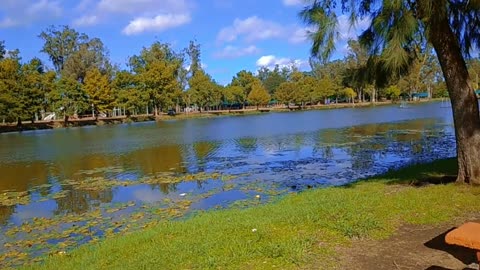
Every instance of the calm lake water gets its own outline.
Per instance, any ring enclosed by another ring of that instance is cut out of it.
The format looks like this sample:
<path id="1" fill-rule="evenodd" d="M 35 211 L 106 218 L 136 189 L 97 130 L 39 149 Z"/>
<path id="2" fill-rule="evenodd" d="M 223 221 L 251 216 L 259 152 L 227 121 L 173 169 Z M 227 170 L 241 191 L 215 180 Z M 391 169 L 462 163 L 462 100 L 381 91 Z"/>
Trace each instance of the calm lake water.
<path id="1" fill-rule="evenodd" d="M 441 103 L 427 103 L 402 109 L 397 106 L 280 113 L 232 117 L 127 124 L 111 126 L 74 128 L 5 134 L 0 134 L 0 193 L 27 191 L 28 200 L 20 204 L 0 205 L 0 230 L 6 232 L 17 226 L 43 218 L 51 219 L 63 215 L 82 215 L 98 209 L 111 214 L 106 208 L 125 204 L 138 210 L 150 206 L 161 207 L 184 203 L 189 211 L 227 206 L 236 201 L 254 200 L 257 194 L 263 199 L 290 192 L 315 187 L 346 184 L 355 180 L 384 172 L 391 168 L 455 155 L 455 146 L 451 109 L 441 107 Z M 169 174 L 180 177 L 192 175 L 187 181 L 180 181 L 94 188 L 75 188 L 71 183 L 99 179 L 122 181 L 132 181 Z M 9 237 L 0 235 L 0 245 L 25 238 L 25 234 L 10 233 Z M 228 180 L 207 178 L 213 173 L 236 177 Z M 207 177 L 196 181 L 195 175 L 206 173 Z"/>

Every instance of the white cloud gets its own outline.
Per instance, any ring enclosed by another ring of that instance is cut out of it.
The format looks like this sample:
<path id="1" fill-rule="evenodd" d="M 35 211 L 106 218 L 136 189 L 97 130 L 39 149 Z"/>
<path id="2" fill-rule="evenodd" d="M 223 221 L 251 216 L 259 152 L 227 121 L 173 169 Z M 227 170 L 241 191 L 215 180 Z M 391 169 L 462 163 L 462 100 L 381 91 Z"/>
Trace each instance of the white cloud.
<path id="1" fill-rule="evenodd" d="M 251 42 L 259 40 L 263 40 L 273 38 L 277 38 L 285 36 L 286 34 L 285 28 L 279 24 L 271 21 L 261 19 L 256 16 L 252 16 L 243 20 L 239 19 L 235 19 L 232 26 L 226 27 L 220 30 L 219 34 L 217 36 L 217 40 L 220 42 L 229 42 L 237 40 L 240 36 L 244 37 L 246 41 Z"/>
<path id="2" fill-rule="evenodd" d="M 26 13 L 31 16 L 38 16 L 36 17 L 46 16 L 45 12 L 46 13 L 50 16 L 59 17 L 62 13 L 62 9 L 58 1 L 41 0 L 33 3 L 26 9 Z"/>
<path id="3" fill-rule="evenodd" d="M 252 45 L 249 46 L 244 48 L 240 48 L 235 46 L 228 45 L 221 51 L 215 54 L 215 57 L 220 58 L 238 58 L 244 56 L 256 54 L 260 52 L 260 51 L 256 46 Z"/>
<path id="4" fill-rule="evenodd" d="M 290 43 L 295 44 L 301 43 L 307 41 L 307 30 L 310 28 L 305 28 L 293 25 L 282 25 L 278 23 L 260 18 L 256 16 L 252 16 L 245 19 L 236 18 L 231 26 L 224 27 L 219 32 L 217 36 L 217 42 L 220 43 L 236 41 L 240 39 L 248 43 L 252 43 L 258 41 L 272 39 L 282 39 L 286 40 Z"/>
<path id="5" fill-rule="evenodd" d="M 5 18 L 0 21 L 0 28 L 8 28 L 13 27 L 19 25 L 19 22 L 12 19 L 8 17 Z"/>
<path id="6" fill-rule="evenodd" d="M 190 4 L 185 0 L 102 0 L 98 3 L 97 8 L 100 12 L 104 12 L 118 14 L 134 14 L 155 15 L 163 13 L 173 13 L 182 12 L 189 8 Z"/>
<path id="7" fill-rule="evenodd" d="M 95 15 L 87 15 L 74 20 L 73 23 L 74 26 L 90 26 L 94 25 L 98 23 L 98 17 Z"/>
<path id="8" fill-rule="evenodd" d="M 189 23 L 191 20 L 190 15 L 186 14 L 168 14 L 164 15 L 159 15 L 152 18 L 147 17 L 143 17 L 137 18 L 133 20 L 124 28 L 122 32 L 126 35 L 132 35 L 139 34 L 145 32 L 161 32 L 167 29 L 177 27 Z"/>
<path id="9" fill-rule="evenodd" d="M 283 0 L 283 4 L 286 6 L 296 6 L 304 4 L 305 1 L 303 0 Z"/>
<path id="10" fill-rule="evenodd" d="M 62 15 L 63 11 L 59 1 L 55 0 L 3 0 L 0 6 L 0 13 L 7 14 L 4 18 L 0 17 L 0 28 L 5 28 L 25 25 L 29 25 L 35 22 L 49 20 L 60 17 Z"/>
<path id="11" fill-rule="evenodd" d="M 256 63 L 257 67 L 266 67 L 270 69 L 272 69 L 277 65 L 281 67 L 286 67 L 290 68 L 292 67 L 296 67 L 300 69 L 305 67 L 308 66 L 308 61 L 303 60 L 299 59 L 296 59 L 277 57 L 274 55 L 266 55 L 259 58 Z"/>
<path id="12" fill-rule="evenodd" d="M 77 5 L 76 9 L 84 12 L 89 11 L 81 17 L 74 20 L 73 23 L 78 26 L 90 26 L 102 23 L 114 18 L 120 18 L 130 20 L 130 22 L 124 27 L 122 32 L 127 35 L 139 34 L 145 32 L 159 32 L 191 22 L 191 10 L 193 6 L 192 0 L 83 0 Z"/>

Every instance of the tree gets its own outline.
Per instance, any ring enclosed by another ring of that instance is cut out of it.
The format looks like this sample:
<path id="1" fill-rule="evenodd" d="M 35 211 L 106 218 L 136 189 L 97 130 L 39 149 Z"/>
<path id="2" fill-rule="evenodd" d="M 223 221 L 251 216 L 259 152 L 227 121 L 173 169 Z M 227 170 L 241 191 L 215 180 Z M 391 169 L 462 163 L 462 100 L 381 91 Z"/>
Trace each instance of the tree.
<path id="1" fill-rule="evenodd" d="M 327 98 L 333 96 L 336 92 L 337 87 L 334 82 L 330 77 L 325 77 L 317 82 L 317 86 L 314 91 L 315 99 L 319 101 L 322 100 L 326 103 Z"/>
<path id="2" fill-rule="evenodd" d="M 109 81 L 107 76 L 101 73 L 98 68 L 93 68 L 87 71 L 83 88 L 85 92 L 88 96 L 88 100 L 90 104 L 92 104 L 93 110 L 92 114 L 95 114 L 95 111 L 101 112 L 105 112 L 109 111 L 113 109 L 114 95 Z"/>
<path id="3" fill-rule="evenodd" d="M 259 106 L 262 105 L 267 105 L 270 100 L 270 96 L 266 90 L 263 86 L 260 81 L 256 81 L 252 83 L 252 89 L 247 98 L 249 103 L 256 106 L 256 107 L 258 111 Z"/>
<path id="4" fill-rule="evenodd" d="M 335 48 L 335 38 L 337 34 L 337 5 L 342 13 L 348 13 L 353 24 L 359 18 L 371 17 L 371 25 L 361 36 L 361 42 L 367 46 L 371 55 L 377 55 L 381 54 L 387 70 L 396 73 L 411 62 L 413 49 L 412 40 L 424 37 L 434 48 L 444 75 L 451 101 L 456 134 L 458 167 L 457 182 L 476 184 L 480 184 L 480 124 L 479 108 L 477 99 L 470 83 L 470 78 L 465 61 L 473 47 L 480 47 L 479 21 L 480 13 L 480 1 L 428 0 L 416 0 L 380 1 L 368 0 L 361 1 L 347 0 L 323 0 L 311 2 L 300 14 L 306 23 L 316 29 L 310 34 L 313 41 L 311 53 L 323 61 L 331 56 Z"/>
<path id="5" fill-rule="evenodd" d="M 21 112 L 20 104 L 19 103 L 20 99 L 18 95 L 20 92 L 20 84 L 17 83 L 21 78 L 20 68 L 20 64 L 16 59 L 7 58 L 0 60 L 0 116 L 2 116 L 2 121 L 13 121 L 18 119 Z M 21 121 L 18 123 L 21 124 Z"/>
<path id="6" fill-rule="evenodd" d="M 202 70 L 198 70 L 194 76 L 190 78 L 189 82 L 190 88 L 188 91 L 191 93 L 192 101 L 194 103 L 200 108 L 200 112 L 207 106 L 213 105 L 213 90 L 216 86 L 208 74 L 207 74 Z"/>
<path id="7" fill-rule="evenodd" d="M 186 50 L 186 52 L 188 55 L 190 59 L 190 65 L 189 70 L 191 74 L 191 76 L 194 76 L 196 72 L 202 69 L 201 64 L 201 59 L 200 61 L 201 53 L 200 44 L 196 43 L 196 41 L 190 41 L 189 46 Z"/>
<path id="8" fill-rule="evenodd" d="M 46 90 L 43 84 L 47 82 L 43 78 L 43 64 L 40 59 L 34 58 L 28 63 L 23 65 L 21 69 L 22 76 L 20 94 L 18 98 L 19 105 L 21 112 L 19 117 L 31 119 L 32 123 L 39 114 L 43 108 L 44 96 L 45 98 L 44 91 Z"/>
<path id="9" fill-rule="evenodd" d="M 346 87 L 348 88 L 343 89 L 343 94 L 344 96 L 349 102 L 354 103 L 354 99 L 356 98 L 357 94 L 352 88 Z"/>
<path id="10" fill-rule="evenodd" d="M 250 72 L 245 70 L 241 70 L 243 71 L 238 72 L 234 78 L 232 80 L 231 85 L 234 86 L 238 86 L 242 88 L 244 92 L 245 101 L 244 99 L 242 102 L 243 106 L 244 106 L 247 100 L 246 99 L 252 89 L 252 87 L 253 83 L 257 80 L 254 75 Z"/>
<path id="11" fill-rule="evenodd" d="M 246 98 L 243 89 L 241 88 L 243 87 L 230 85 L 225 88 L 224 93 L 224 101 L 228 103 L 229 103 L 230 108 L 233 105 L 240 105 L 240 103 L 243 107 L 243 102 L 244 102 Z"/>
<path id="12" fill-rule="evenodd" d="M 140 89 L 149 96 L 149 102 L 152 102 L 155 115 L 158 115 L 159 111 L 164 111 L 177 105 L 182 94 L 180 82 L 179 78 L 184 60 L 182 55 L 177 53 L 171 48 L 169 44 L 164 44 L 159 42 L 155 42 L 150 47 L 142 49 L 141 53 L 130 58 L 129 63 L 132 70 L 137 76 Z"/>
<path id="13" fill-rule="evenodd" d="M 112 67 L 108 58 L 108 52 L 101 40 L 97 38 L 90 39 L 85 34 L 84 39 L 86 40 L 78 44 L 78 49 L 73 52 L 65 61 L 62 71 L 62 75 L 71 77 L 83 83 L 85 79 L 87 72 L 92 69 L 98 69 L 104 74 L 111 75 L 112 71 Z"/>
<path id="14" fill-rule="evenodd" d="M 128 114 L 135 114 L 146 106 L 148 102 L 148 94 L 142 90 L 138 82 L 138 77 L 128 71 L 120 71 L 116 73 L 112 82 L 112 87 L 116 97 L 116 105 L 125 107 L 128 111 Z"/>
<path id="15" fill-rule="evenodd" d="M 294 93 L 296 86 L 296 84 L 292 82 L 285 82 L 281 84 L 280 85 L 275 93 L 275 97 L 279 103 L 286 104 L 289 109 L 290 103 L 294 103 Z"/>
<path id="16" fill-rule="evenodd" d="M 47 54 L 52 62 L 55 69 L 58 74 L 63 70 L 65 63 L 74 52 L 78 51 L 80 43 L 85 42 L 88 38 L 85 34 L 81 34 L 76 31 L 68 26 L 62 26 L 59 30 L 56 26 L 51 26 L 40 33 L 39 37 L 44 40 L 44 44 L 41 51 L 42 52 Z"/>
<path id="17" fill-rule="evenodd" d="M 71 78 L 60 78 L 56 83 L 56 87 L 50 94 L 49 98 L 52 102 L 54 107 L 58 112 L 63 113 L 64 117 L 65 127 L 68 123 L 69 117 L 89 108 L 88 99 L 86 94 L 83 90 L 81 84 L 77 81 Z"/>
<path id="18" fill-rule="evenodd" d="M 395 85 L 393 85 L 385 89 L 385 93 L 386 97 L 392 101 L 393 102 L 397 101 L 401 93 L 401 90 Z"/>
<path id="19" fill-rule="evenodd" d="M 7 52 L 6 51 L 5 43 L 4 41 L 0 41 L 0 60 L 3 60 L 5 57 Z"/>
<path id="20" fill-rule="evenodd" d="M 286 81 L 287 81 L 287 77 L 281 72 L 279 65 L 275 65 L 274 69 L 272 70 L 266 67 L 261 67 L 258 71 L 258 76 L 257 76 L 262 82 L 262 83 L 270 95 L 274 95 L 276 91 L 280 84 Z"/>

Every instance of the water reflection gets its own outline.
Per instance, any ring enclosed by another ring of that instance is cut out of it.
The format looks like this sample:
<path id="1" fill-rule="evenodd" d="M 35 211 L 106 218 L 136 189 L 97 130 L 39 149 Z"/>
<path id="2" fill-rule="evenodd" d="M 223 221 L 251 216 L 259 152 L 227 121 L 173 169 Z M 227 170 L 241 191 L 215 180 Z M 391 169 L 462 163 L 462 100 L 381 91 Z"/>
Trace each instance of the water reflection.
<path id="1" fill-rule="evenodd" d="M 363 109 L 355 111 L 356 115 L 351 117 L 352 110 L 342 110 L 212 119 L 203 119 L 151 124 L 146 123 L 98 128 L 74 129 L 0 136 L 0 192 L 13 191 L 29 191 L 32 198 L 30 205 L 20 207 L 12 206 L 0 206 L 0 224 L 6 225 L 13 217 L 28 217 L 20 214 L 33 206 L 43 209 L 50 215 L 74 213 L 81 214 L 101 205 L 133 201 L 150 203 L 178 197 L 182 193 L 199 195 L 195 208 L 208 208 L 219 201 L 231 201 L 225 197 L 244 198 L 247 191 L 271 188 L 298 190 L 309 187 L 344 184 L 354 180 L 383 172 L 390 168 L 412 162 L 425 161 L 454 155 L 454 140 L 449 112 L 439 110 L 431 104 L 404 112 L 394 108 Z M 83 190 L 72 187 L 67 181 L 81 181 L 94 177 L 121 180 L 135 180 L 164 173 L 179 175 L 200 172 L 216 172 L 239 176 L 233 181 L 193 181 L 182 183 L 163 183 L 126 187 L 107 188 L 99 190 Z M 410 120 L 391 123 L 377 123 L 385 110 L 390 111 L 389 118 Z M 414 120 L 416 111 L 421 112 L 416 117 L 427 115 L 433 118 Z M 363 125 L 347 126 L 351 121 L 357 121 Z M 338 121 L 319 121 L 322 119 L 338 119 Z"/>

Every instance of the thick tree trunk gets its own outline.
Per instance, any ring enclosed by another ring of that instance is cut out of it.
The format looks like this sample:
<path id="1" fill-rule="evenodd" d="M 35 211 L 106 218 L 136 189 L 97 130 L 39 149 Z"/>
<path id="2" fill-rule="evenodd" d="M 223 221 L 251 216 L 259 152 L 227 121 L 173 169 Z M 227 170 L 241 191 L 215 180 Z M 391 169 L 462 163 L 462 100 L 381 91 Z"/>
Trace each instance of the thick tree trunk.
<path id="1" fill-rule="evenodd" d="M 458 171 L 457 182 L 475 184 L 480 184 L 480 121 L 478 101 L 471 86 L 468 71 L 457 38 L 450 27 L 447 16 L 438 16 L 431 21 L 430 39 L 437 54 L 446 82 L 452 105 L 453 116 L 454 122 L 457 147 L 458 167 Z"/>

